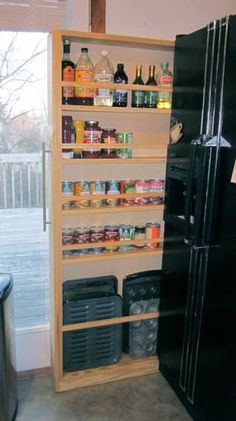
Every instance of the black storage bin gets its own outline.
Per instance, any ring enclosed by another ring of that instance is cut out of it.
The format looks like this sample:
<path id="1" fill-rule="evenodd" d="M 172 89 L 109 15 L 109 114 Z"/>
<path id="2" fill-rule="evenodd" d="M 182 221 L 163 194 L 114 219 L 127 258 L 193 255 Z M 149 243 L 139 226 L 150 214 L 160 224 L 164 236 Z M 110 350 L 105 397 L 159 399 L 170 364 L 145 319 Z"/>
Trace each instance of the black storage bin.
<path id="1" fill-rule="evenodd" d="M 127 275 L 123 280 L 123 312 L 124 316 L 138 314 L 135 308 L 136 306 L 140 308 L 140 312 L 158 311 L 159 307 L 160 293 L 161 270 L 150 270 Z M 154 351 L 151 352 L 145 351 L 145 346 L 148 345 L 145 341 L 145 337 L 150 336 L 153 331 L 152 327 L 156 326 L 156 335 L 157 331 L 158 319 L 149 319 L 151 320 L 126 323 L 123 328 L 123 351 L 129 353 L 133 356 L 144 356 L 153 355 Z M 133 338 L 137 327 L 147 331 L 142 340 L 143 348 L 143 352 L 139 351 L 137 353 L 129 349 L 130 345 L 133 344 L 133 350 L 139 337 Z M 145 329 L 150 325 L 150 333 Z"/>
<path id="2" fill-rule="evenodd" d="M 0 421 L 11 421 L 15 419 L 17 407 L 17 392 L 16 375 L 13 363 L 15 351 L 14 347 L 15 345 L 13 339 L 13 331 L 12 331 L 14 323 L 13 319 L 12 298 L 12 288 L 13 284 L 11 274 L 0 274 Z"/>
<path id="3" fill-rule="evenodd" d="M 106 277 L 90 278 L 87 279 L 66 281 L 63 286 L 63 324 L 69 324 L 118 317 L 122 315 L 122 302 L 121 297 L 116 294 L 117 286 L 117 279 L 111 275 Z M 63 369 L 68 372 L 113 364 L 120 360 L 122 348 L 122 325 L 117 325 L 105 326 L 68 332 L 63 333 Z"/>

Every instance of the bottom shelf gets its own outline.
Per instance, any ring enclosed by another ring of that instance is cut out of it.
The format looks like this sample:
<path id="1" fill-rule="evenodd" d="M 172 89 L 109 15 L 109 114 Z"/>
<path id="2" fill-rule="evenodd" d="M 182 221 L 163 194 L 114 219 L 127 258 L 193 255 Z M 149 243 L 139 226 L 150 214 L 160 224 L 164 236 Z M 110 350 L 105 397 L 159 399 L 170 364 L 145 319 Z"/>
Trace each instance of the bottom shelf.
<path id="1" fill-rule="evenodd" d="M 121 359 L 118 363 L 112 365 L 69 373 L 64 373 L 62 380 L 58 383 L 57 391 L 65 391 L 77 388 L 92 386 L 99 384 L 107 383 L 115 381 L 148 374 L 152 374 L 158 372 L 159 368 L 159 364 L 157 356 L 147 357 L 148 358 L 134 359 L 131 358 L 127 355 L 123 355 Z"/>

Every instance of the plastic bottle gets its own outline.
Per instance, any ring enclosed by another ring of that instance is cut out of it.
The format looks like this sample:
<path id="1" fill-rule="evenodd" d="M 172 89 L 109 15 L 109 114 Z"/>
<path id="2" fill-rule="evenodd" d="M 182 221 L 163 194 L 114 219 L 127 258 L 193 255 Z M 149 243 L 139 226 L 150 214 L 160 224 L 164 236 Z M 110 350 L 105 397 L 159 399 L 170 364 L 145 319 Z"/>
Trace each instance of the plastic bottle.
<path id="1" fill-rule="evenodd" d="M 109 58 L 106 50 L 102 50 L 100 59 L 98 61 L 95 66 L 95 70 L 94 79 L 97 82 L 114 82 L 114 71 L 113 66 Z M 113 106 L 113 90 L 109 88 L 97 87 L 94 92 L 94 106 Z"/>
<path id="2" fill-rule="evenodd" d="M 89 57 L 88 52 L 88 48 L 81 48 L 81 53 L 78 60 L 76 65 L 75 76 L 75 81 L 90 82 L 94 81 L 94 67 L 92 62 Z M 94 89 L 86 87 L 75 87 L 75 98 L 74 102 L 78 105 L 93 105 L 93 101 Z"/>
<path id="3" fill-rule="evenodd" d="M 127 90 L 121 89 L 116 89 L 118 90 L 114 90 L 113 102 L 113 106 L 116 107 L 126 107 L 127 105 L 128 95 Z M 127 84 L 128 82 L 128 78 L 124 70 L 124 65 L 123 63 L 119 63 L 118 65 L 117 63 L 117 69 L 114 75 L 114 83 L 123 84 Z"/>
<path id="4" fill-rule="evenodd" d="M 171 88 L 173 79 L 172 74 L 169 70 L 168 68 L 169 64 L 168 62 L 165 62 L 161 63 L 161 68 L 157 76 L 157 83 L 159 87 L 164 88 Z M 171 92 L 165 91 L 167 92 L 158 92 L 157 104 L 157 108 L 162 109 L 170 109 L 171 107 Z"/>
<path id="5" fill-rule="evenodd" d="M 140 90 L 133 90 L 132 93 L 132 107 L 137 107 L 139 108 L 144 106 L 144 91 Z M 137 65 L 136 68 L 136 76 L 134 81 L 133 84 L 141 85 L 145 85 L 144 84 L 142 77 L 142 67 L 141 65 Z"/>
<path id="6" fill-rule="evenodd" d="M 157 91 L 145 91 L 145 97 L 144 106 L 148 108 L 155 108 L 157 105 Z M 150 65 L 149 68 L 149 75 L 146 85 L 155 86 L 157 85 L 157 83 L 155 79 L 155 65 Z"/>

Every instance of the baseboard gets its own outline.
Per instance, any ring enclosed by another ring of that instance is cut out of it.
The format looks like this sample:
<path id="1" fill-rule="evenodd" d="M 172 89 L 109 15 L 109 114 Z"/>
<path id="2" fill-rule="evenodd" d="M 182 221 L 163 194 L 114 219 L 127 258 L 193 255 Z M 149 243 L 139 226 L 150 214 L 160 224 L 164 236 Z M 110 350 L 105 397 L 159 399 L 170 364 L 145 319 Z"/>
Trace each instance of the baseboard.
<path id="1" fill-rule="evenodd" d="M 51 376 L 51 367 L 44 367 L 46 368 L 35 369 L 23 371 L 17 372 L 17 378 L 20 380 L 32 378 Z"/>

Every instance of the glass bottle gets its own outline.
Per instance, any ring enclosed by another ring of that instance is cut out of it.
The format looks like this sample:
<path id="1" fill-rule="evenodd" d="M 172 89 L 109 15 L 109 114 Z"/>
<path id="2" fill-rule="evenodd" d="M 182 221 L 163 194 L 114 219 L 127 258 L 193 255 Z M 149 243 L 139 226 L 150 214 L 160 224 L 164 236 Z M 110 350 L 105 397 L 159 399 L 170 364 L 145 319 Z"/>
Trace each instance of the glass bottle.
<path id="1" fill-rule="evenodd" d="M 169 64 L 168 62 L 164 62 L 162 63 L 161 64 L 161 68 L 157 76 L 157 83 L 160 88 L 171 88 L 173 79 L 172 74 L 169 70 L 168 68 Z M 161 92 L 158 92 L 157 104 L 157 108 L 162 109 L 170 109 L 171 107 L 171 92 L 165 91 Z"/>
<path id="2" fill-rule="evenodd" d="M 157 105 L 157 91 L 145 91 L 145 102 L 144 100 L 145 107 L 150 108 L 155 108 Z M 152 86 L 156 86 L 157 84 L 156 80 L 155 79 L 155 65 L 149 65 L 149 75 L 146 85 Z"/>
<path id="3" fill-rule="evenodd" d="M 69 82 L 74 82 L 75 76 L 75 65 L 70 59 L 70 41 L 66 39 L 66 40 L 63 41 L 63 48 L 62 69 L 62 81 Z M 65 104 L 73 104 L 74 96 L 74 88 L 72 87 L 63 87 L 62 90 L 62 103 Z"/>
<path id="4" fill-rule="evenodd" d="M 79 82 L 79 81 L 86 82 L 92 82 L 94 79 L 94 67 L 92 62 L 89 57 L 88 52 L 88 48 L 81 48 L 81 53 L 77 62 L 75 72 L 75 80 Z M 75 98 L 74 102 L 78 105 L 93 105 L 93 98 L 94 92 L 93 88 L 85 87 L 75 87 Z"/>
<path id="5" fill-rule="evenodd" d="M 143 107 L 144 105 L 144 91 L 140 90 L 133 90 L 132 93 L 132 107 Z M 144 84 L 142 77 L 142 67 L 141 65 L 137 65 L 136 68 L 136 76 L 134 81 L 133 84 L 141 85 L 145 85 Z"/>
<path id="6" fill-rule="evenodd" d="M 97 82 L 114 82 L 114 71 L 113 66 L 109 58 L 106 50 L 102 50 L 100 59 L 98 61 L 95 66 L 95 70 L 94 79 Z M 113 102 L 113 90 L 109 88 L 99 87 L 94 90 L 94 106 L 112 106 Z"/>
<path id="7" fill-rule="evenodd" d="M 127 102 L 128 96 L 127 90 L 121 89 L 116 89 L 118 90 L 114 90 L 113 105 L 115 107 L 125 107 L 127 106 Z M 117 63 L 117 69 L 114 75 L 114 83 L 123 84 L 127 84 L 128 82 L 128 78 L 124 70 L 124 65 L 123 63 L 119 63 L 118 65 Z"/>

